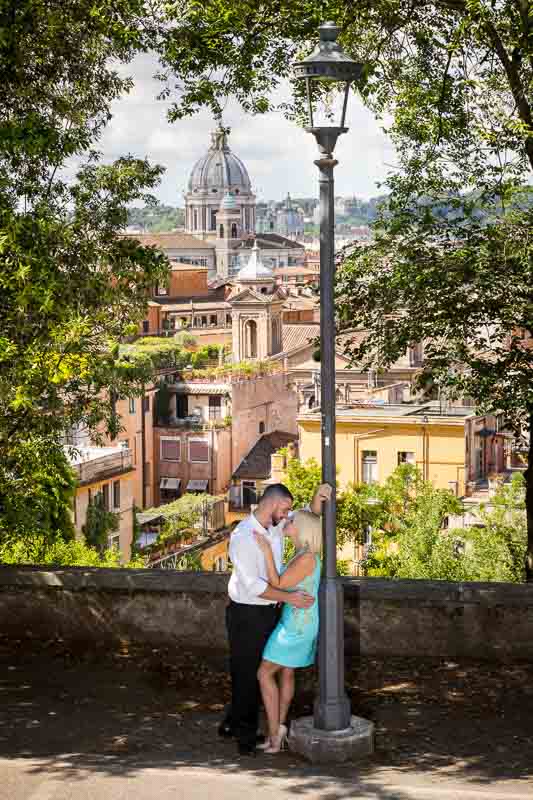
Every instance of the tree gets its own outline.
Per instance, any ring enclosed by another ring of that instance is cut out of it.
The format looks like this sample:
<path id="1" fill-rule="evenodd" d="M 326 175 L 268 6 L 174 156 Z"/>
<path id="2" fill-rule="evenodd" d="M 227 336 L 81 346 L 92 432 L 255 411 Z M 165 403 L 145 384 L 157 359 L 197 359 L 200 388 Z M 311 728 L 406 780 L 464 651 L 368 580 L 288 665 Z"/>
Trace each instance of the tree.
<path id="1" fill-rule="evenodd" d="M 346 51 L 365 65 L 360 91 L 366 102 L 380 115 L 387 111 L 393 113 L 394 124 L 425 134 L 425 141 L 431 148 L 442 136 L 451 139 L 458 122 L 463 123 L 466 104 L 479 110 L 490 124 L 472 132 L 473 138 L 481 134 L 489 146 L 495 120 L 501 133 L 501 143 L 533 159 L 532 115 L 528 89 L 531 77 L 531 17 L 527 0 L 503 0 L 497 3 L 486 0 L 365 0 L 333 0 L 319 4 L 310 1 L 276 3 L 271 0 L 258 5 L 245 0 L 189 3 L 186 14 L 175 6 L 167 10 L 173 26 L 162 41 L 163 78 L 166 82 L 165 94 L 174 99 L 171 117 L 180 118 L 207 106 L 219 116 L 227 97 L 235 97 L 244 109 L 258 114 L 276 107 L 275 89 L 290 75 L 292 62 L 315 45 L 318 25 L 327 18 L 336 21 L 341 29 L 341 42 Z M 281 104 L 281 109 L 294 113 L 294 104 Z M 465 134 L 461 123 L 458 139 Z M 457 140 L 458 149 L 466 142 Z"/>
<path id="2" fill-rule="evenodd" d="M 75 476 L 62 451 L 57 449 L 54 442 L 38 437 L 29 437 L 5 448 L 0 463 L 0 548 L 12 548 L 17 541 L 35 539 L 34 553 L 40 558 L 45 554 L 41 544 L 60 538 L 65 541 L 73 541 L 75 534 L 71 512 L 76 486 Z"/>
<path id="3" fill-rule="evenodd" d="M 140 200 L 150 201 L 149 191 L 157 184 L 162 169 L 126 155 L 109 165 L 101 165 L 95 147 L 110 114 L 111 103 L 132 85 L 117 74 L 113 64 L 124 62 L 149 45 L 155 30 L 143 2 L 132 0 L 107 3 L 23 0 L 0 5 L 0 64 L 3 78 L 0 92 L 0 304 L 2 319 L 0 342 L 0 489 L 4 499 L 0 512 L 0 530 L 34 531 L 42 524 L 43 506 L 31 504 L 32 494 L 60 493 L 68 465 L 62 453 L 63 437 L 77 425 L 96 435 L 106 428 L 114 436 L 118 429 L 115 399 L 140 392 L 147 376 L 143 366 L 120 357 L 118 342 L 135 328 L 143 315 L 150 287 L 166 278 L 168 266 L 162 254 L 120 234 L 127 222 L 127 204 Z M 52 485 L 44 472 L 37 471 L 33 491 L 25 482 L 29 450 L 32 458 L 57 470 L 57 482 Z M 25 516 L 20 525 L 11 518 L 15 507 Z M 16 506 L 22 485 L 27 507 Z M 63 538 L 72 534 L 63 515 Z M 66 177 L 74 167 L 76 174 L 70 181 Z"/>
<path id="4" fill-rule="evenodd" d="M 289 458 L 287 449 L 283 448 L 277 451 L 286 458 L 286 469 L 284 477 L 284 483 L 287 487 L 293 496 L 293 504 L 296 509 L 302 508 L 310 503 L 316 490 L 322 481 L 321 467 L 315 459 L 309 459 L 304 463 L 297 458 Z"/>
<path id="5" fill-rule="evenodd" d="M 83 525 L 82 530 L 86 541 L 89 546 L 94 548 L 101 553 L 108 549 L 108 540 L 109 534 L 117 531 L 119 527 L 120 517 L 118 513 L 112 512 L 105 508 L 103 493 L 98 493 L 88 505 L 85 524 Z"/>
<path id="6" fill-rule="evenodd" d="M 491 503 L 491 511 L 482 505 L 478 513 L 483 527 L 475 526 L 464 531 L 455 531 L 451 533 L 458 535 L 463 534 L 465 542 L 464 554 L 465 572 L 468 580 L 522 582 L 525 578 L 525 557 L 527 545 L 527 537 L 524 495 L 524 478 L 517 472 L 508 484 L 501 485 Z"/>
<path id="7" fill-rule="evenodd" d="M 491 511 L 481 505 L 476 513 L 481 523 L 468 528 L 448 529 L 444 525 L 448 515 L 462 512 L 461 503 L 449 492 L 437 489 L 429 482 L 422 479 L 419 471 L 403 472 L 400 467 L 380 489 L 382 509 L 373 526 L 372 544 L 365 566 L 366 574 L 372 576 L 434 580 L 473 581 L 498 581 L 519 582 L 524 580 L 526 539 L 523 479 L 521 475 L 515 475 L 510 483 L 500 487 L 491 502 Z"/>

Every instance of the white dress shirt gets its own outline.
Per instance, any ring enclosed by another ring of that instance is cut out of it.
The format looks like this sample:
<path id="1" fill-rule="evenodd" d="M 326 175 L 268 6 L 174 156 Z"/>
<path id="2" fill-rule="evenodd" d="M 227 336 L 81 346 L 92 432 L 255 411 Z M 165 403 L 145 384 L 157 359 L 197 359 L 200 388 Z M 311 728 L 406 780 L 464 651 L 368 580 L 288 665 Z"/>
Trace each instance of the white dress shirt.
<path id="1" fill-rule="evenodd" d="M 270 540 L 277 572 L 281 572 L 284 546 L 283 523 L 276 526 L 272 526 L 267 530 L 260 524 L 252 513 L 236 527 L 231 536 L 229 548 L 229 554 L 233 567 L 228 587 L 229 596 L 231 600 L 238 603 L 254 605 L 272 605 L 273 602 L 259 596 L 268 588 L 267 573 L 264 556 L 253 535 L 254 530 L 262 533 Z"/>

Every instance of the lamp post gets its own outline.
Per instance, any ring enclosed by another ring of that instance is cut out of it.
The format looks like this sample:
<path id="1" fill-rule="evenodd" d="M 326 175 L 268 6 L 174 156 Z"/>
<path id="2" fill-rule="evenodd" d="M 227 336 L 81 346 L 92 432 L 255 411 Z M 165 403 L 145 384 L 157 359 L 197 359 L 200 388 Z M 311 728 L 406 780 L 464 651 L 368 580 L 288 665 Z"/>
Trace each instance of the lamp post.
<path id="1" fill-rule="evenodd" d="M 335 487 L 336 480 L 335 433 L 335 377 L 334 248 L 334 168 L 337 164 L 333 154 L 338 137 L 347 132 L 345 121 L 350 84 L 360 78 L 362 66 L 347 56 L 337 42 L 339 29 L 333 22 L 325 22 L 319 27 L 320 40 L 313 54 L 293 65 L 295 78 L 306 83 L 309 124 L 306 130 L 314 135 L 321 156 L 314 162 L 319 170 L 320 204 L 320 294 L 321 316 L 320 326 L 321 348 L 321 410 L 322 480 Z M 314 724 L 316 729 L 327 731 L 341 731 L 350 727 L 350 704 L 345 692 L 344 679 L 344 655 L 343 590 L 336 576 L 336 501 L 334 489 L 331 501 L 326 504 L 323 517 L 324 571 L 319 598 L 320 609 L 319 666 L 319 691 L 314 710 Z M 344 95 L 340 125 L 314 126 L 313 89 L 324 88 L 324 83 L 339 88 L 344 85 Z"/>

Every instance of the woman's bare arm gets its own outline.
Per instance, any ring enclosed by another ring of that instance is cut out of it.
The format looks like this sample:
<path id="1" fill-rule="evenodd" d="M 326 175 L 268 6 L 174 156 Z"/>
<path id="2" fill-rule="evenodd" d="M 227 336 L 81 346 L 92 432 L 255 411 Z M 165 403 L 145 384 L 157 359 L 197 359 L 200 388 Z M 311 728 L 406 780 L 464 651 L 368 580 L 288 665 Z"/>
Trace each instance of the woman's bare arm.
<path id="1" fill-rule="evenodd" d="M 312 553 L 303 553 L 294 559 L 279 578 L 278 588 L 283 589 L 290 589 L 296 586 L 307 577 L 312 574 L 315 567 L 315 558 Z"/>
<path id="2" fill-rule="evenodd" d="M 271 546 L 269 542 L 263 534 L 255 532 L 254 536 L 264 556 L 267 575 L 267 580 L 270 586 L 277 589 L 287 589 L 292 588 L 313 572 L 315 564 L 314 556 L 310 553 L 304 553 L 294 559 L 280 577 L 276 567 Z"/>

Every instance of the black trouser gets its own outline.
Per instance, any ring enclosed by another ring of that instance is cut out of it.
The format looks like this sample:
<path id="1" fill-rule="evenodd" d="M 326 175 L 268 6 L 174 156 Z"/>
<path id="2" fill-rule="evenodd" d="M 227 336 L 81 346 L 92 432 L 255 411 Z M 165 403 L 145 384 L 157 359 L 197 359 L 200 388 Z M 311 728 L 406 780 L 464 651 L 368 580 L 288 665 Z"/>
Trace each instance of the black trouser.
<path id="1" fill-rule="evenodd" d="M 232 694 L 232 702 L 226 721 L 234 731 L 241 745 L 255 745 L 258 722 L 260 695 L 257 673 L 266 643 L 277 622 L 279 614 L 276 605 L 250 605 L 230 602 L 226 609 L 226 625 L 229 639 Z"/>

